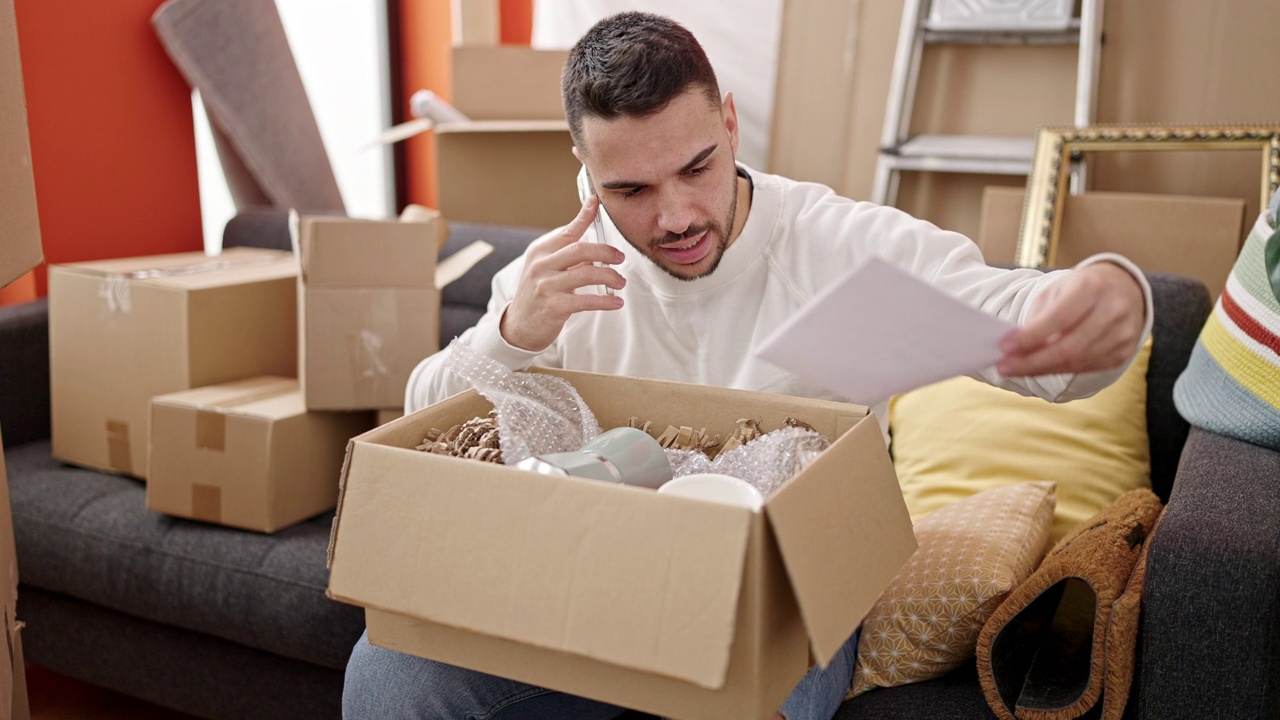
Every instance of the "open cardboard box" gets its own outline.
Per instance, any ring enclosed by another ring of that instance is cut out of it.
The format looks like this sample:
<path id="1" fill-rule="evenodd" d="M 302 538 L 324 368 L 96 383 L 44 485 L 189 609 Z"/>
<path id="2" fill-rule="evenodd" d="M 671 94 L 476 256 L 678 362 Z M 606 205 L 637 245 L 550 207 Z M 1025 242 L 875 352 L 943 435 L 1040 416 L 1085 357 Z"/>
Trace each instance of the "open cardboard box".
<path id="1" fill-rule="evenodd" d="M 471 121 L 436 125 L 439 208 L 448 220 L 545 228 L 557 227 L 569 222 L 580 209 L 575 180 L 580 165 L 572 153 L 572 144 L 560 99 L 560 74 L 568 52 L 512 47 L 460 47 L 453 49 L 453 105 Z"/>
<path id="2" fill-rule="evenodd" d="M 405 387 L 414 366 L 439 349 L 440 291 L 493 251 L 491 246 L 479 240 L 437 263 L 437 256 L 447 237 L 447 224 L 437 211 L 411 206 L 400 221 L 380 221 L 321 216 L 302 218 L 300 232 L 301 269 L 298 280 L 298 310 L 299 376 L 308 410 L 372 410 L 403 406 Z"/>
<path id="3" fill-rule="evenodd" d="M 605 429 L 625 425 L 632 415 L 659 427 L 687 425 L 729 437 L 739 417 L 760 417 L 766 430 L 781 427 L 785 416 L 797 416 L 835 443 L 770 498 L 761 512 L 654 493 L 648 490 L 575 478 L 546 476 L 499 465 L 415 451 L 431 427 L 443 429 L 487 413 L 493 406 L 472 389 L 352 439 L 349 447 L 330 552 L 330 597 L 365 607 L 370 641 L 377 645 L 632 708 L 688 720 L 768 718 L 807 670 L 811 657 L 824 665 L 844 643 L 916 547 L 910 520 L 876 419 L 862 406 L 668 382 L 575 372 L 537 370 L 565 378 L 576 388 Z"/>

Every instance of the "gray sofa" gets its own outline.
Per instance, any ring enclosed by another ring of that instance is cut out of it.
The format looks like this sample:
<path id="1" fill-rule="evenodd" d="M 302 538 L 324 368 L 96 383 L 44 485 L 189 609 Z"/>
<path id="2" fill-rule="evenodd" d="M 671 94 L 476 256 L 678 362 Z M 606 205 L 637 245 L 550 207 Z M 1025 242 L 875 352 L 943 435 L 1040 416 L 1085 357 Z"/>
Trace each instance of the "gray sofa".
<path id="1" fill-rule="evenodd" d="M 269 537 L 146 512 L 140 482 L 62 465 L 49 457 L 47 310 L 43 301 L 0 309 L 0 425 L 4 431 L 21 580 L 18 613 L 26 625 L 24 642 L 28 661 L 153 702 L 210 718 L 337 718 L 343 665 L 363 625 L 362 611 L 326 599 L 324 562 L 332 513 Z M 1280 454 L 1199 431 L 1191 433 L 1172 407 L 1171 390 L 1211 305 L 1202 285 L 1182 277 L 1151 274 L 1157 313 L 1147 399 L 1155 491 L 1170 504 L 1163 525 L 1153 541 L 1130 718 L 1275 717 L 1280 711 Z M 844 704 L 837 718 L 990 718 L 972 663 L 940 679 L 895 689 L 876 690 Z M 537 231 L 454 224 L 447 253 L 481 236 L 499 250 L 444 293 L 442 343 L 475 322 L 488 299 L 488 278 L 536 236 Z M 284 246 L 287 242 L 277 216 L 246 214 L 228 226 L 228 244 Z"/>

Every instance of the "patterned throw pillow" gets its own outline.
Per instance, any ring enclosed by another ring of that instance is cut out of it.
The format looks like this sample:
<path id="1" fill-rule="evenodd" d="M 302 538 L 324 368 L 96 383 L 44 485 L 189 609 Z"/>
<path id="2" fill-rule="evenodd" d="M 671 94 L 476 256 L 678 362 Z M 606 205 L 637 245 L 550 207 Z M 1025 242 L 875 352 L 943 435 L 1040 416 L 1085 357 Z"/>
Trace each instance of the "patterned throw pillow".
<path id="1" fill-rule="evenodd" d="M 1274 449 L 1280 449 L 1280 305 L 1268 265 L 1274 265 L 1280 238 L 1275 219 L 1275 206 L 1280 197 L 1278 193 L 1271 209 L 1261 214 L 1247 238 L 1224 289 L 1193 350 L 1188 365 L 1174 386 L 1174 401 L 1179 412 L 1191 424 L 1226 436 Z"/>
<path id="2" fill-rule="evenodd" d="M 1054 508 L 1054 482 L 1022 482 L 987 490 L 930 513 L 915 525 L 918 548 L 864 620 L 850 697 L 877 687 L 890 687 L 939 677 L 973 656 L 981 628 L 1011 590 L 1028 578 L 1045 554 Z"/>

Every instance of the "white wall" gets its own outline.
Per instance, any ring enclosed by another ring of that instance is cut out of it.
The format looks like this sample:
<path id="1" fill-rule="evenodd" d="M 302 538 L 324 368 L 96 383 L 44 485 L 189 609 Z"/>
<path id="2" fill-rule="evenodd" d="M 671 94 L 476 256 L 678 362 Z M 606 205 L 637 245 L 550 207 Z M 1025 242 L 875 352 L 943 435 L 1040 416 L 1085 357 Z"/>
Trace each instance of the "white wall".
<path id="1" fill-rule="evenodd" d="M 390 125 L 385 6 L 383 0 L 276 0 L 279 13 L 340 189 L 349 216 L 382 219 L 394 214 L 394 184 L 390 148 L 369 146 L 378 133 Z M 202 105 L 193 98 L 196 115 L 196 149 L 206 252 L 213 254 L 220 250 L 222 230 L 236 212 L 220 168 Z"/>
<path id="2" fill-rule="evenodd" d="M 623 0 L 535 0 L 532 46 L 545 49 L 567 49 L 596 22 L 606 16 L 626 10 L 638 10 L 670 17 L 688 28 L 702 44 L 715 71 L 722 93 L 732 92 L 741 125 L 741 137 L 738 160 L 754 168 L 766 171 L 781 22 L 782 0 L 646 0 L 642 2 Z"/>

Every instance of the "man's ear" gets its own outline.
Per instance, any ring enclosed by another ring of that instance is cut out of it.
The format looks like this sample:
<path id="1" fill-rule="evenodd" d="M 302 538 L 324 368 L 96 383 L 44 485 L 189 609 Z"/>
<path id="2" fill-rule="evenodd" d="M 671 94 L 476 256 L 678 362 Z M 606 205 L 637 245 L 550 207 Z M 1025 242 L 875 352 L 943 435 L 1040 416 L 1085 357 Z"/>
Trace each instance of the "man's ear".
<path id="1" fill-rule="evenodd" d="M 725 126 L 730 138 L 732 151 L 735 158 L 739 147 L 739 126 L 736 114 L 736 108 L 733 97 L 731 92 L 727 92 L 722 103 L 722 116 Z"/>
<path id="2" fill-rule="evenodd" d="M 574 156 L 580 163 L 585 164 L 585 163 L 579 150 L 576 145 L 572 147 L 572 152 Z"/>

